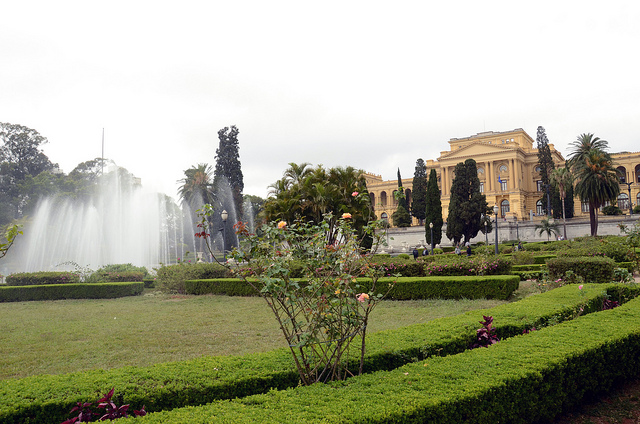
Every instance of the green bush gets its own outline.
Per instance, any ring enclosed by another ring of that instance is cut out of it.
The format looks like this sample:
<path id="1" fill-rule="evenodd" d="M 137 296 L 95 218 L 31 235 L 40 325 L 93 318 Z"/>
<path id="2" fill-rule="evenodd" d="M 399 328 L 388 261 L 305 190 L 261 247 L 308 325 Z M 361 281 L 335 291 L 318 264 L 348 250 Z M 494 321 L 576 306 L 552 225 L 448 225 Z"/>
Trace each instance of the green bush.
<path id="1" fill-rule="evenodd" d="M 411 256 L 407 254 L 403 253 L 396 256 L 398 257 L 396 258 L 401 259 L 411 259 Z"/>
<path id="2" fill-rule="evenodd" d="M 583 278 L 585 282 L 592 283 L 607 283 L 613 281 L 615 264 L 615 260 L 604 257 L 557 257 L 559 258 L 547 260 L 547 265 L 550 279 L 555 280 L 559 278 L 564 278 L 566 271 L 571 271 L 575 274 Z"/>
<path id="3" fill-rule="evenodd" d="M 448 423 L 549 422 L 559 414 L 577 406 L 592 395 L 607 392 L 617 383 L 632 378 L 640 373 L 640 301 L 634 300 L 630 304 L 502 341 L 488 348 L 469 350 L 457 355 L 431 358 L 422 362 L 408 364 L 392 371 L 381 371 L 352 378 L 347 381 L 274 391 L 226 402 L 215 402 L 195 408 L 183 408 L 142 417 L 141 423 L 196 422 L 215 422 L 223 418 L 225 422 L 261 422 L 265 423 L 300 422 L 334 422 L 389 423 L 393 422 Z"/>
<path id="4" fill-rule="evenodd" d="M 425 264 L 424 269 L 425 275 L 430 276 L 454 276 L 477 275 L 488 275 L 509 274 L 511 266 L 510 260 L 504 257 L 496 256 L 473 255 L 469 257 L 465 255 L 444 255 L 431 262 Z"/>
<path id="5" fill-rule="evenodd" d="M 144 273 L 137 271 L 129 271 L 113 272 L 100 271 L 93 273 L 87 282 L 93 283 L 108 282 L 138 282 L 143 281 L 144 277 Z"/>
<path id="6" fill-rule="evenodd" d="M 611 205 L 603 207 L 602 212 L 605 215 L 610 215 L 608 216 L 617 215 L 622 215 L 622 210 L 616 206 Z"/>
<path id="7" fill-rule="evenodd" d="M 0 302 L 59 300 L 64 299 L 104 299 L 115 298 L 138 295 L 143 292 L 144 284 L 141 282 L 128 282 L 124 283 L 108 283 L 88 284 L 84 283 L 72 284 L 51 284 L 36 286 L 16 286 L 0 287 Z"/>
<path id="8" fill-rule="evenodd" d="M 424 262 L 432 260 L 437 256 L 426 256 L 420 257 L 417 261 L 412 258 L 402 258 L 398 257 L 392 258 L 387 258 L 380 255 L 376 255 L 371 259 L 372 266 L 377 267 L 384 272 L 384 275 L 391 276 L 398 274 L 404 277 L 411 277 L 424 276 Z"/>
<path id="9" fill-rule="evenodd" d="M 557 255 L 536 255 L 538 256 L 534 256 L 534 264 L 545 264 L 549 259 L 553 259 L 557 257 Z"/>
<path id="10" fill-rule="evenodd" d="M 467 276 L 445 277 L 416 277 L 382 278 L 378 280 L 377 293 L 386 293 L 390 284 L 395 284 L 386 298 L 396 300 L 423 299 L 477 299 L 481 298 L 507 300 L 518 287 L 519 279 L 508 275 L 498 275 L 496 276 Z M 199 280 L 186 280 L 185 285 L 185 293 L 195 295 L 212 294 L 234 296 L 253 296 L 257 294 L 253 288 L 242 280 L 231 278 L 223 279 Z M 372 279 L 358 277 L 357 282 L 359 290 L 366 292 L 371 290 Z M 304 284 L 304 280 L 299 280 L 299 284 Z"/>
<path id="11" fill-rule="evenodd" d="M 6 284 L 10 286 L 44 285 L 51 284 L 72 284 L 79 283 L 80 281 L 79 275 L 69 272 L 34 272 L 32 273 L 18 273 L 10 275 L 6 277 Z"/>
<path id="12" fill-rule="evenodd" d="M 148 367 L 126 367 L 108 370 L 96 370 L 63 375 L 44 375 L 0 381 L 0 422 L 60 423 L 69 417 L 69 410 L 79 402 L 93 400 L 97 393 L 104 393 L 114 387 L 125 402 L 137 410 L 144 405 L 149 412 L 209 403 L 219 399 L 229 399 L 270 392 L 269 396 L 282 396 L 274 390 L 297 386 L 299 378 L 286 347 L 269 352 L 244 356 L 202 357 L 192 360 L 158 364 Z M 394 369 L 408 363 L 430 358 L 427 367 L 422 363 L 416 364 L 418 372 L 410 371 L 409 379 L 431 375 L 431 361 L 450 360 L 436 357 L 466 352 L 462 355 L 488 354 L 505 342 L 505 338 L 516 336 L 533 327 L 540 328 L 572 318 L 581 313 L 589 313 L 600 310 L 604 298 L 602 288 L 614 300 L 624 302 L 638 295 L 640 285 L 609 284 L 602 286 L 587 285 L 582 293 L 574 286 L 566 286 L 516 302 L 489 309 L 472 311 L 453 317 L 436 319 L 425 323 L 367 335 L 366 372 Z M 535 351 L 540 348 L 553 349 L 563 338 L 552 337 L 546 342 L 527 341 L 522 353 L 512 353 L 499 359 L 488 358 L 472 360 L 463 373 L 489 383 L 495 381 L 496 366 L 502 362 L 514 368 L 514 361 L 524 361 L 526 369 L 536 370 L 540 365 L 531 365 L 530 361 L 544 360 L 548 355 Z M 476 335 L 482 315 L 493 316 L 498 335 L 503 341 L 487 349 L 477 349 L 465 352 Z M 435 375 L 428 385 L 437 385 L 444 381 L 457 388 L 463 387 L 473 392 L 473 385 L 461 386 L 458 378 L 452 378 L 450 372 L 459 372 L 456 364 L 449 364 L 449 374 Z M 356 384 L 361 376 L 330 386 L 317 384 L 303 390 L 334 390 Z M 330 403 L 332 409 L 352 399 L 361 404 L 364 395 L 357 393 L 344 398 L 341 392 L 340 399 Z M 301 400 L 301 411 L 319 407 L 325 401 L 311 402 Z M 214 422 L 218 420 L 167 418 L 164 422 Z M 618 346 L 612 333 L 589 330 L 606 338 L 614 346 Z M 392 410 L 402 410 L 414 403 L 399 399 Z M 388 381 L 383 374 L 372 374 L 377 377 L 368 381 L 374 385 Z M 266 416 L 274 405 L 262 409 L 257 422 L 269 421 Z M 141 422 L 158 419 L 174 412 L 151 414 Z M 383 399 L 387 396 L 386 388 L 374 386 Z M 324 412 L 320 412 L 315 421 L 331 419 Z M 583 336 L 573 329 L 569 341 Z M 431 401 L 435 399 L 423 393 L 417 397 Z M 248 400 L 248 404 L 265 405 L 263 401 Z M 367 393 L 367 401 L 377 405 L 377 397 L 369 398 Z M 640 326 L 634 322 L 627 323 L 637 330 Z M 479 417 L 479 422 L 498 422 L 490 418 L 484 421 Z M 513 339 L 531 340 L 530 335 Z M 449 416 L 449 422 L 458 422 L 457 418 Z M 407 383 L 406 379 L 401 389 L 408 390 Z M 636 304 L 633 314 L 637 315 L 639 310 Z M 235 422 L 236 417 L 229 417 L 228 422 Z M 571 342 L 575 348 L 583 343 Z M 379 405 L 374 408 L 354 408 L 380 410 Z M 487 378 L 488 365 L 491 378 Z M 617 367 L 603 366 L 609 370 Z M 403 369 L 399 375 L 406 376 Z M 480 410 L 486 409 L 479 403 Z"/>
<path id="13" fill-rule="evenodd" d="M 534 262 L 534 257 L 532 253 L 531 252 L 523 251 L 517 251 L 512 254 L 511 259 L 513 265 L 518 265 L 533 264 Z"/>
<path id="14" fill-rule="evenodd" d="M 156 284 L 159 289 L 165 292 L 185 294 L 185 289 L 184 282 L 187 280 L 199 279 L 226 278 L 231 276 L 230 272 L 223 266 L 216 263 L 198 263 L 192 264 L 182 263 L 175 265 L 165 265 L 156 270 L 157 271 Z"/>

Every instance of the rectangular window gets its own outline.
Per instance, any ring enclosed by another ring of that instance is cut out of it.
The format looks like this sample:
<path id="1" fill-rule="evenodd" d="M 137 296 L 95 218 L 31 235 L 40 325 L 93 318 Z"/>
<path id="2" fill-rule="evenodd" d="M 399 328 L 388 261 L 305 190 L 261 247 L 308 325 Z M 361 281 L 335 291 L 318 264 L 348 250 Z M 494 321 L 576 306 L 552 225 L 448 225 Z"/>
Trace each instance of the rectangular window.
<path id="1" fill-rule="evenodd" d="M 480 182 L 480 187 L 479 189 L 480 193 L 484 193 L 484 183 L 482 182 Z"/>
<path id="2" fill-rule="evenodd" d="M 585 202 L 582 202 L 581 211 L 584 213 L 588 213 L 589 211 L 589 204 Z"/>
<path id="3" fill-rule="evenodd" d="M 506 180 L 502 180 L 500 184 L 501 185 L 501 189 L 502 191 L 506 191 L 508 189 L 507 186 L 507 182 Z"/>
<path id="4" fill-rule="evenodd" d="M 538 192 L 542 192 L 543 190 L 542 186 L 542 182 L 543 181 L 540 180 L 536 181 L 536 185 L 537 189 Z"/>

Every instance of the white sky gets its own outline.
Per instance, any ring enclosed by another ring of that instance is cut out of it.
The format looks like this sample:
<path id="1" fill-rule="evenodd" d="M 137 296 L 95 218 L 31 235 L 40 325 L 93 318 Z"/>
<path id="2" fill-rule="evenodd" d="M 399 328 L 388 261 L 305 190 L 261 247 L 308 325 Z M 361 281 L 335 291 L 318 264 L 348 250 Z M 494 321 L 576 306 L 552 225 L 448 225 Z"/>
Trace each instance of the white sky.
<path id="1" fill-rule="evenodd" d="M 176 197 L 178 182 L 187 168 L 205 162 L 213 166 L 219 128 L 237 124 L 246 193 L 266 197 L 268 185 L 279 179 L 289 162 L 358 167 L 394 180 L 398 166 L 404 178 L 412 178 L 417 158 L 436 159 L 452 137 L 466 137 L 482 131 L 505 131 L 522 127 L 535 139 L 537 126 L 544 126 L 550 141 L 567 157 L 567 146 L 581 133 L 590 132 L 609 141 L 611 151 L 640 151 L 640 1 L 438 1 L 178 1 L 20 1 L 5 2 L 0 9 L 0 121 L 28 126 L 49 139 L 43 151 L 68 174 L 77 164 L 100 156 L 102 131 L 105 127 L 105 155 L 142 179 L 143 185 Z"/>

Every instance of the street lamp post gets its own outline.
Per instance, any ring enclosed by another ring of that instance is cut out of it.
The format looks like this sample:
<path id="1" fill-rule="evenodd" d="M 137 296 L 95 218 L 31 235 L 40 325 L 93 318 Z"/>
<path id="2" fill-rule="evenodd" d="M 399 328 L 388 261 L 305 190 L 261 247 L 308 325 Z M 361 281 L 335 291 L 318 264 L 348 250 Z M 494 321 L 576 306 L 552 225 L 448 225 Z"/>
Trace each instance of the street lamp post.
<path id="1" fill-rule="evenodd" d="M 494 211 L 495 219 L 495 254 L 497 255 L 499 254 L 498 243 L 498 213 L 499 209 L 497 205 L 498 204 L 494 204 L 493 211 Z"/>
<path id="2" fill-rule="evenodd" d="M 519 236 L 518 219 L 516 215 L 514 218 L 515 219 L 516 229 L 516 240 L 520 241 L 519 240 Z"/>
<path id="3" fill-rule="evenodd" d="M 542 184 L 545 186 L 547 198 L 547 216 L 550 217 L 551 215 L 551 210 L 550 195 L 549 190 L 551 185 L 548 183 L 546 184 Z"/>
<path id="4" fill-rule="evenodd" d="M 625 182 L 625 183 L 628 187 L 629 199 L 629 203 L 630 215 L 634 214 L 633 213 L 633 204 L 631 198 L 631 187 L 633 183 L 634 182 Z"/>
<path id="5" fill-rule="evenodd" d="M 485 245 L 488 246 L 488 238 L 487 227 L 488 223 L 486 219 L 484 220 L 485 234 Z"/>
<path id="6" fill-rule="evenodd" d="M 429 224 L 430 232 L 431 250 L 431 255 L 433 255 L 434 246 L 433 231 L 433 224 L 431 221 Z"/>
<path id="7" fill-rule="evenodd" d="M 228 218 L 228 214 L 226 210 L 222 210 L 221 216 L 223 223 L 223 228 L 221 229 L 223 236 L 223 257 L 225 263 L 226 261 L 226 222 Z"/>

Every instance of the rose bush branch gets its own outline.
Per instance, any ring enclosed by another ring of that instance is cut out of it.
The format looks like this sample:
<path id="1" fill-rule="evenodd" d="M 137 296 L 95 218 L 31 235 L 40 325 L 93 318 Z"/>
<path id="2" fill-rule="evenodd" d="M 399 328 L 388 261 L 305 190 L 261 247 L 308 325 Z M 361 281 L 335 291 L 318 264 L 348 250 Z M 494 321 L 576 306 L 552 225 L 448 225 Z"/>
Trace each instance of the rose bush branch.
<path id="1" fill-rule="evenodd" d="M 339 218 L 327 213 L 320 224 L 297 222 L 289 224 L 283 221 L 264 225 L 255 233 L 250 233 L 245 224 L 239 222 L 234 226 L 241 242 L 240 247 L 233 250 L 230 256 L 233 260 L 225 265 L 252 287 L 263 297 L 273 313 L 287 342 L 302 381 L 305 385 L 339 379 L 362 372 L 366 343 L 366 332 L 370 314 L 387 293 L 377 293 L 377 281 L 384 273 L 372 264 L 371 258 L 384 238 L 381 221 L 367 223 L 360 239 L 353 227 L 350 214 L 346 211 Z M 348 353 L 351 342 L 359 336 L 361 340 L 358 369 L 350 371 Z M 209 206 L 200 211 L 199 236 L 204 238 L 210 250 L 207 216 L 214 212 Z M 374 241 L 372 250 L 362 251 L 362 237 L 370 237 Z M 373 283 L 365 289 L 357 283 L 357 277 L 369 277 Z M 293 278 L 292 269 L 302 266 L 302 278 Z"/>

